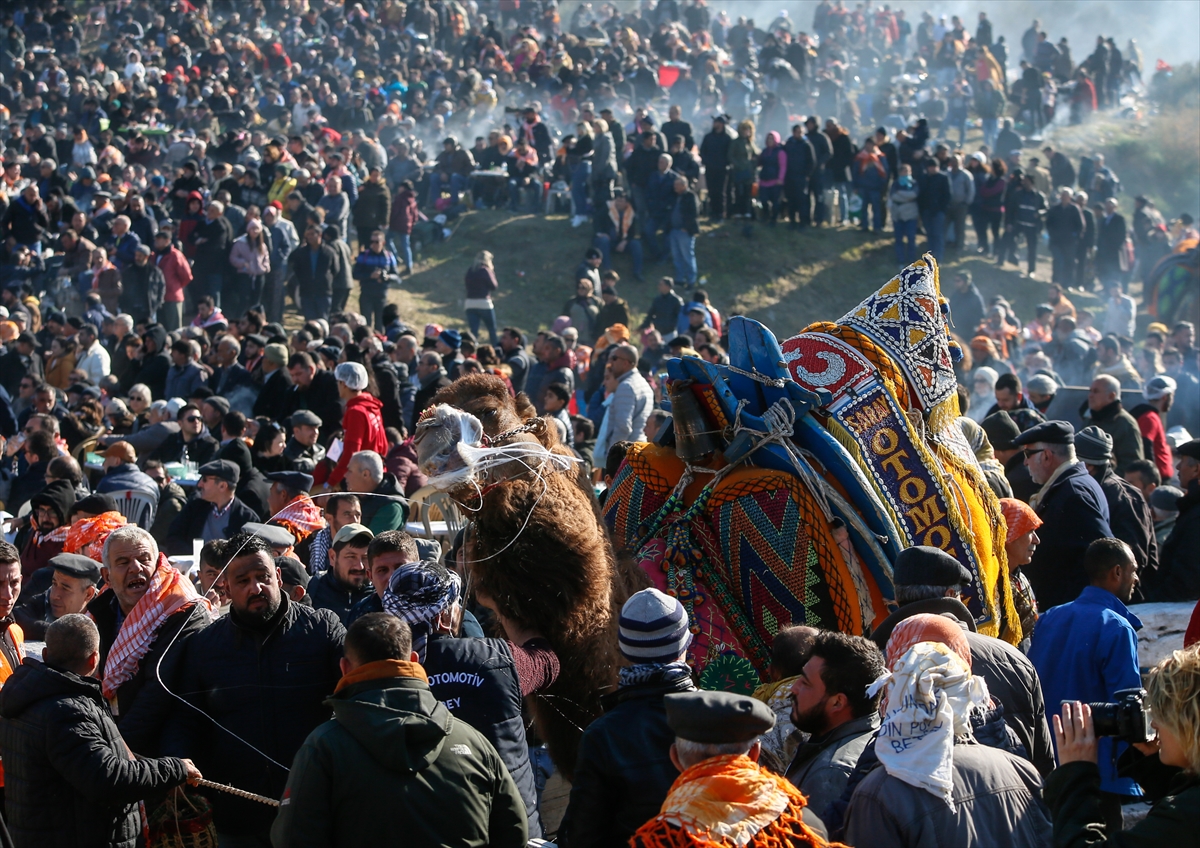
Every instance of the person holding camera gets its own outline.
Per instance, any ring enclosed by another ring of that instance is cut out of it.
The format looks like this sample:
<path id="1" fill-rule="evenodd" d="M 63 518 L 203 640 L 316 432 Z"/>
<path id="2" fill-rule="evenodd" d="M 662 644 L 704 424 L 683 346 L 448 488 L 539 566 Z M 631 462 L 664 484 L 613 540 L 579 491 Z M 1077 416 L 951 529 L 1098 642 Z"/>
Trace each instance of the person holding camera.
<path id="1" fill-rule="evenodd" d="M 1069 701 L 1106 702 L 1117 700 L 1118 692 L 1141 689 L 1136 632 L 1143 624 L 1127 607 L 1137 583 L 1137 565 L 1129 545 L 1115 538 L 1102 538 L 1090 543 L 1084 557 L 1084 568 L 1090 583 L 1075 600 L 1043 612 L 1035 629 L 1029 656 L 1042 682 L 1046 704 L 1055 705 Z M 1117 758 L 1128 746 L 1120 740 L 1107 738 L 1099 740 L 1097 815 L 1101 816 L 1111 834 L 1121 830 L 1121 803 L 1141 797 L 1143 792 L 1133 779 L 1118 775 Z"/>
<path id="2" fill-rule="evenodd" d="M 1196 815 L 1200 802 L 1200 644 L 1174 652 L 1150 671 L 1144 692 L 1156 740 L 1133 744 L 1144 756 L 1133 766 L 1148 794 L 1159 796 L 1146 817 L 1122 834 L 1104 826 L 1098 736 L 1116 732 L 1124 735 L 1131 725 L 1144 732 L 1147 715 L 1136 715 L 1139 698 L 1130 698 L 1128 704 L 1106 704 L 1099 713 L 1086 703 L 1064 703 L 1061 716 L 1053 717 L 1060 766 L 1046 778 L 1044 797 L 1053 814 L 1055 845 L 1119 846 L 1196 844 Z M 1154 784 L 1163 787 L 1157 793 Z"/>

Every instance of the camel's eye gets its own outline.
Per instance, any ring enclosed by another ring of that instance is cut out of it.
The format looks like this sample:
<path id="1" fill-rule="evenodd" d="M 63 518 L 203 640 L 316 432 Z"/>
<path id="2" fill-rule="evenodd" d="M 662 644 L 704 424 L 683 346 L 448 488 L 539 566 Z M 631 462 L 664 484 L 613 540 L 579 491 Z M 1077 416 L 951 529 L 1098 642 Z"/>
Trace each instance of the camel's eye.
<path id="1" fill-rule="evenodd" d="M 483 414 L 486 418 L 493 419 L 496 415 L 496 410 L 490 408 L 485 410 Z"/>

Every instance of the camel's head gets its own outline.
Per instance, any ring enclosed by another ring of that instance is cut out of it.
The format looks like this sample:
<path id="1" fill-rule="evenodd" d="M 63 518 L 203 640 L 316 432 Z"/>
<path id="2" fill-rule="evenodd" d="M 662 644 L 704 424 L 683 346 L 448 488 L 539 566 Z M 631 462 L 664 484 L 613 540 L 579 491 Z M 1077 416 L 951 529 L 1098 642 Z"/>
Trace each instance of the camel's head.
<path id="1" fill-rule="evenodd" d="M 524 443 L 543 449 L 547 447 L 546 440 L 552 439 L 544 419 L 537 418 L 523 395 L 519 399 L 527 416 L 518 412 L 518 400 L 510 397 L 502 380 L 489 375 L 468 375 L 438 392 L 431 407 L 425 411 L 418 422 L 415 438 L 420 469 L 429 476 L 431 484 L 450 489 L 473 481 L 481 484 L 510 478 L 528 471 L 531 464 L 529 455 L 500 462 L 490 461 L 480 468 L 481 451 Z"/>

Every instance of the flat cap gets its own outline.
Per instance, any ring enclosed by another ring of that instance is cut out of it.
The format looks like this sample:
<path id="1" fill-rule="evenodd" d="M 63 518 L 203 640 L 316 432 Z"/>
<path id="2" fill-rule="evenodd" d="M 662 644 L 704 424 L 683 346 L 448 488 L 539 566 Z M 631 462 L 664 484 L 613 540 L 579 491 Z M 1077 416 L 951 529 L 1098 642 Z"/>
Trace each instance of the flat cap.
<path id="1" fill-rule="evenodd" d="M 314 477 L 307 473 L 296 471 L 279 471 L 266 474 L 268 480 L 281 483 L 285 486 L 291 489 L 307 493 L 313 488 L 314 482 Z"/>
<path id="2" fill-rule="evenodd" d="M 1200 439 L 1193 439 L 1178 446 L 1174 450 L 1174 455 L 1200 460 Z"/>
<path id="3" fill-rule="evenodd" d="M 229 402 L 225 397 L 218 395 L 215 395 L 205 398 L 203 402 L 219 410 L 223 415 L 228 413 L 231 407 Z"/>
<path id="4" fill-rule="evenodd" d="M 1020 434 L 1012 443 L 1014 447 L 1038 443 L 1070 445 L 1074 443 L 1075 429 L 1069 422 L 1058 420 L 1054 420 L 1041 423 Z"/>
<path id="5" fill-rule="evenodd" d="M 236 464 L 228 460 L 215 460 L 199 467 L 198 472 L 201 477 L 210 476 L 227 481 L 232 486 L 236 486 L 240 478 L 240 470 Z"/>
<path id="6" fill-rule="evenodd" d="M 989 442 L 995 450 L 1007 451 L 1013 449 L 1013 442 L 1021 433 L 1020 428 L 1006 410 L 1001 410 L 986 417 L 981 423 L 981 427 L 987 436 Z"/>
<path id="7" fill-rule="evenodd" d="M 334 537 L 332 543 L 332 547 L 337 548 L 363 538 L 369 543 L 374 538 L 374 534 L 364 525 L 356 523 L 351 523 L 343 526 Z"/>
<path id="8" fill-rule="evenodd" d="M 287 556 L 275 557 L 275 564 L 284 586 L 299 586 L 307 588 L 310 578 L 303 564 L 296 558 Z"/>
<path id="9" fill-rule="evenodd" d="M 284 528 L 278 525 L 249 522 L 243 525 L 243 529 L 261 537 L 273 548 L 288 548 L 295 544 L 295 537 Z"/>
<path id="10" fill-rule="evenodd" d="M 1056 394 L 1058 389 L 1058 384 L 1050 376 L 1043 374 L 1035 374 L 1026 381 L 1026 387 L 1027 391 L 1038 394 L 1052 396 Z"/>
<path id="11" fill-rule="evenodd" d="M 663 700 L 668 724 L 677 737 L 698 743 L 719 744 L 752 741 L 775 726 L 775 714 L 765 703 L 748 696 L 724 692 L 699 690 L 665 695 Z"/>
<path id="12" fill-rule="evenodd" d="M 912 546 L 901 551 L 894 564 L 894 584 L 910 586 L 917 585 L 950 587 L 969 585 L 972 581 L 972 574 L 958 560 L 939 548 L 928 546 Z"/>
<path id="13" fill-rule="evenodd" d="M 1107 465 L 1113 457 L 1113 440 L 1112 436 L 1097 426 L 1092 425 L 1075 434 L 1074 445 L 1078 459 L 1086 463 L 1094 465 Z"/>
<path id="14" fill-rule="evenodd" d="M 302 409 L 293 413 L 290 418 L 290 423 L 293 427 L 302 425 L 315 427 L 319 427 L 323 425 L 322 419 L 310 410 Z"/>
<path id="15" fill-rule="evenodd" d="M 1162 485 L 1155 488 L 1149 496 L 1149 503 L 1152 508 L 1167 512 L 1177 512 L 1181 510 L 1177 501 L 1185 495 L 1184 490 L 1171 485 Z"/>
<path id="16" fill-rule="evenodd" d="M 54 556 L 49 560 L 50 564 L 55 570 L 72 577 L 90 580 L 93 584 L 98 583 L 101 577 L 101 564 L 88 557 L 77 554 L 64 553 Z"/>

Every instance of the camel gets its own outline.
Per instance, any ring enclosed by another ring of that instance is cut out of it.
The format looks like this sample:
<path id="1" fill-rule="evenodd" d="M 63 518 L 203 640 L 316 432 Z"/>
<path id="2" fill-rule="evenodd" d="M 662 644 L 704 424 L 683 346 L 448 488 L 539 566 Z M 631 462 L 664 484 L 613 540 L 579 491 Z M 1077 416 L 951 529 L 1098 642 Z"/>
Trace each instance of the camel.
<path id="1" fill-rule="evenodd" d="M 616 626 L 619 610 L 630 592 L 618 572 L 608 535 L 598 516 L 594 495 L 581 486 L 575 463 L 564 469 L 544 460 L 510 460 L 472 481 L 451 486 L 447 491 L 471 519 L 465 547 L 468 586 L 479 598 L 487 598 L 503 616 L 543 634 L 557 652 L 562 670 L 553 686 L 531 699 L 535 723 L 557 767 L 571 780 L 582 729 L 601 713 L 600 696 L 614 689 L 621 658 L 617 647 Z M 563 457 L 572 454 L 558 442 L 556 428 L 537 416 L 524 394 L 514 400 L 501 380 L 491 375 L 467 375 L 439 391 L 418 425 L 416 439 L 419 465 L 433 478 L 463 464 L 457 450 L 460 434 L 451 408 L 468 412 L 481 423 L 486 446 L 536 443 Z"/>

